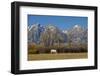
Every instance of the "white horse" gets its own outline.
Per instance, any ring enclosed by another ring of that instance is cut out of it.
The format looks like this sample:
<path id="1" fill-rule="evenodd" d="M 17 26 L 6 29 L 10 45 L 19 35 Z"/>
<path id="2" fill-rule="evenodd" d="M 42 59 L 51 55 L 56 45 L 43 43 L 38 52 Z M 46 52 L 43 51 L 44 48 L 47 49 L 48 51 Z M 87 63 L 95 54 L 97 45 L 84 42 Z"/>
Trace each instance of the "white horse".
<path id="1" fill-rule="evenodd" d="M 50 53 L 51 51 L 51 54 L 56 54 L 58 52 L 54 49 L 51 49 Z"/>

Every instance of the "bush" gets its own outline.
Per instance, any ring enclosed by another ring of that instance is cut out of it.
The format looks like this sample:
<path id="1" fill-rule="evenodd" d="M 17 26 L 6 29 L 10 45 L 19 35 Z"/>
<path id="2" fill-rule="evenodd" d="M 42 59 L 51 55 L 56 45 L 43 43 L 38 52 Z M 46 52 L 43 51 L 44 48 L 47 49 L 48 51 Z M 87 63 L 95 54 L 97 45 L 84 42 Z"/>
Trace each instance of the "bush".
<path id="1" fill-rule="evenodd" d="M 75 46 L 66 45 L 56 46 L 58 45 L 47 47 L 46 47 L 42 45 L 29 44 L 28 47 L 28 53 L 31 54 L 37 54 L 46 53 L 50 53 L 51 49 L 53 49 L 57 50 L 57 53 L 76 53 L 85 52 L 89 52 L 87 50 L 87 46 L 85 45 L 80 45 L 75 47 Z"/>
<path id="2" fill-rule="evenodd" d="M 29 44 L 28 46 L 28 50 L 33 50 L 35 47 L 35 45 L 33 44 Z"/>

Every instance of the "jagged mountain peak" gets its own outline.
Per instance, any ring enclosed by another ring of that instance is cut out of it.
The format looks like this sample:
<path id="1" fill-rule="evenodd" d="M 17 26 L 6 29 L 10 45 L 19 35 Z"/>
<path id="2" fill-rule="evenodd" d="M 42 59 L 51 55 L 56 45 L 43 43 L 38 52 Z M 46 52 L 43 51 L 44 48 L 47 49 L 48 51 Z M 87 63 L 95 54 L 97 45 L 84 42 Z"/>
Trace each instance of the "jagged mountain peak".
<path id="1" fill-rule="evenodd" d="M 30 32 L 33 28 L 37 28 L 41 26 L 39 25 L 41 24 L 37 23 L 35 24 L 34 24 L 29 27 L 28 28 Z"/>
<path id="2" fill-rule="evenodd" d="M 61 31 L 66 34 L 69 32 L 66 30 Z"/>
<path id="3" fill-rule="evenodd" d="M 45 27 L 48 28 L 52 28 L 50 29 L 55 28 L 57 27 L 51 24 L 49 24 Z"/>
<path id="4" fill-rule="evenodd" d="M 56 26 L 51 24 L 49 24 L 45 26 L 46 31 L 47 30 L 49 30 L 53 31 L 58 30 Z"/>
<path id="5" fill-rule="evenodd" d="M 81 28 L 81 26 L 79 25 L 74 25 L 73 29 L 74 28 Z"/>
<path id="6" fill-rule="evenodd" d="M 74 26 L 71 30 L 71 31 L 75 31 L 80 32 L 84 31 L 84 28 L 79 25 L 74 25 Z"/>
<path id="7" fill-rule="evenodd" d="M 80 26 L 78 25 L 73 26 L 76 27 L 76 28 Z"/>

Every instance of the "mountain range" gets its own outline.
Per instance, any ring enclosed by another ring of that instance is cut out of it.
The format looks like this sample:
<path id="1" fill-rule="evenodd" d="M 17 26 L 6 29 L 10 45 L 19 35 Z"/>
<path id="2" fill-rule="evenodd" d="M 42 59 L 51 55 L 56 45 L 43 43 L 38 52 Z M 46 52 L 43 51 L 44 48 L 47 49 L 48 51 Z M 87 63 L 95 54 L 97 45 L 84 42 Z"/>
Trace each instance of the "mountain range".
<path id="1" fill-rule="evenodd" d="M 47 44 L 44 44 L 49 46 L 54 44 L 55 43 L 66 43 L 70 42 L 71 43 L 76 43 L 74 44 L 79 43 L 81 42 L 82 43 L 87 43 L 87 36 L 88 38 L 87 34 L 88 36 L 87 31 L 88 31 L 87 28 L 83 28 L 79 25 L 75 25 L 71 28 L 68 30 L 62 30 L 56 26 L 52 24 L 49 24 L 45 26 L 41 26 L 43 25 L 36 23 L 38 24 L 34 24 L 29 27 L 28 28 L 28 42 L 31 43 L 39 44 L 44 42 Z"/>

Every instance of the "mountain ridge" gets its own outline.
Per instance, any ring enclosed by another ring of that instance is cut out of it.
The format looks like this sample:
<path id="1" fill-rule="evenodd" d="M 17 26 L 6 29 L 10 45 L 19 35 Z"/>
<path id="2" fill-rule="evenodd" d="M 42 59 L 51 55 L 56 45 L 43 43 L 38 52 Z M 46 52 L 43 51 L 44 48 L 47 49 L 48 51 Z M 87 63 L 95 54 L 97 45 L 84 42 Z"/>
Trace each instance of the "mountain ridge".
<path id="1" fill-rule="evenodd" d="M 45 26 L 42 26 L 42 25 L 38 23 L 39 24 L 34 24 L 30 27 L 28 27 L 28 42 L 32 42 L 37 43 L 35 44 L 41 43 L 41 38 L 44 38 L 42 36 L 44 32 L 44 37 L 45 36 L 48 37 L 49 37 L 48 40 L 50 37 L 51 41 L 54 39 L 53 43 L 55 41 L 56 43 L 56 39 L 58 36 L 58 40 L 59 38 L 61 43 L 64 42 L 62 43 L 68 42 L 68 36 L 70 36 L 70 39 L 72 43 L 76 43 L 84 41 L 86 42 L 87 40 L 87 31 L 84 31 L 86 30 L 79 25 L 75 25 L 69 30 L 62 30 L 56 26 L 52 24 L 49 24 Z M 45 35 L 45 34 L 49 34 L 47 35 Z M 55 38 L 53 38 L 54 35 Z"/>

